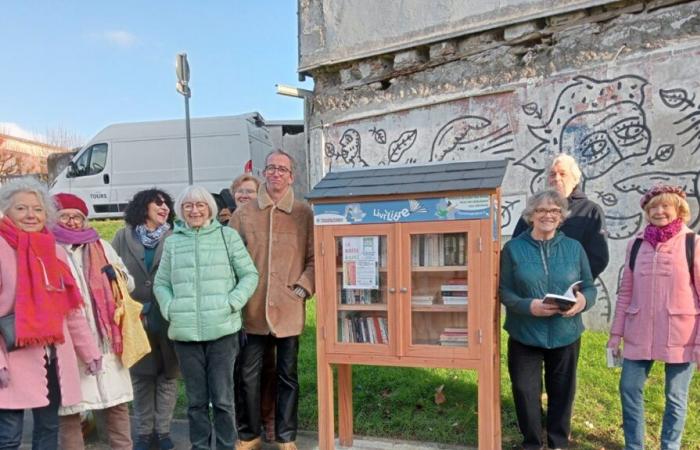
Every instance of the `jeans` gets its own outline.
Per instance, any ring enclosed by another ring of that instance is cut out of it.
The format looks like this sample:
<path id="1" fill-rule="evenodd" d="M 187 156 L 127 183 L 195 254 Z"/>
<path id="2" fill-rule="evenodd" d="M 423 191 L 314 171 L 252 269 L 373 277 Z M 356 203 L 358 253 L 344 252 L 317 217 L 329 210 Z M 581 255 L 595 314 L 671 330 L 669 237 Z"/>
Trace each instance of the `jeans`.
<path id="1" fill-rule="evenodd" d="M 625 439 L 625 450 L 640 450 L 644 448 L 645 433 L 644 426 L 644 386 L 654 362 L 650 360 L 632 360 L 624 359 L 620 383 L 620 389 L 623 417 L 623 428 Z M 695 369 L 694 363 L 665 363 L 665 389 L 666 401 L 662 425 L 661 442 L 661 450 L 679 450 L 683 433 L 687 408 L 688 389 Z"/>
<path id="2" fill-rule="evenodd" d="M 58 433 L 59 427 L 58 410 L 60 403 L 60 388 L 57 375 L 56 359 L 52 359 L 47 365 L 48 391 L 49 406 L 32 409 L 33 419 L 32 450 L 56 450 L 58 446 Z M 19 449 L 22 439 L 24 410 L 16 410 L 0 409 L 0 450 Z"/>
<path id="3" fill-rule="evenodd" d="M 158 434 L 169 434 L 178 392 L 178 378 L 166 378 L 164 374 L 149 376 L 145 376 L 132 374 L 131 377 L 134 394 L 132 408 L 135 419 L 135 431 L 138 436 L 152 435 L 154 431 Z"/>
<path id="4" fill-rule="evenodd" d="M 209 403 L 212 405 L 217 450 L 233 450 L 236 438 L 235 423 L 233 370 L 235 360 L 239 350 L 238 335 L 234 333 L 212 341 L 194 342 L 185 342 L 175 341 L 175 348 L 184 382 L 188 403 L 188 414 L 190 441 L 193 449 L 210 449 L 212 429 L 209 413 Z"/>
<path id="5" fill-rule="evenodd" d="M 580 339 L 566 346 L 552 349 L 528 346 L 509 337 L 508 344 L 508 368 L 511 379 L 514 400 L 519 429 L 523 435 L 523 447 L 528 450 L 542 448 L 542 372 L 544 364 L 544 377 L 548 406 L 546 416 L 547 442 L 549 448 L 568 448 L 568 440 L 571 429 L 571 419 L 576 387 L 576 373 L 580 344 Z"/>
<path id="6" fill-rule="evenodd" d="M 239 435 L 241 440 L 248 441 L 259 437 L 262 425 L 261 404 L 261 383 L 264 352 L 271 338 L 276 348 L 276 357 L 277 389 L 275 403 L 275 441 L 280 442 L 292 442 L 296 440 L 299 391 L 297 368 L 299 345 L 299 336 L 280 338 L 268 335 L 257 335 L 247 334 L 247 343 L 242 352 L 240 361 L 241 367 L 241 382 L 242 404 L 241 415 L 239 423 Z"/>

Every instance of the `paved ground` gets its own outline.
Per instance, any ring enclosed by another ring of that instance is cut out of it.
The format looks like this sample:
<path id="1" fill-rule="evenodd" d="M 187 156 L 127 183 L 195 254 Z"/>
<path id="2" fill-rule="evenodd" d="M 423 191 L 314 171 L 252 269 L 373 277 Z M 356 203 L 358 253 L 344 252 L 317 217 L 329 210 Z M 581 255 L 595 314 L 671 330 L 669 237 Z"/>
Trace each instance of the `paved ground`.
<path id="1" fill-rule="evenodd" d="M 397 441 L 373 438 L 356 437 L 352 447 L 341 447 L 336 443 L 336 448 L 348 450 L 437 450 L 469 450 L 465 447 L 441 445 L 422 442 Z M 187 420 L 174 420 L 171 429 L 171 434 L 177 450 L 189 450 L 189 445 Z M 298 434 L 297 445 L 300 450 L 318 450 L 318 438 L 317 433 L 303 431 Z M 32 421 L 31 414 L 27 412 L 25 417 L 23 443 L 20 450 L 31 450 L 31 439 Z M 87 450 L 109 450 L 109 444 L 97 442 L 97 436 L 93 436 L 86 447 Z M 265 444 L 264 450 L 273 450 L 277 448 L 274 444 Z"/>

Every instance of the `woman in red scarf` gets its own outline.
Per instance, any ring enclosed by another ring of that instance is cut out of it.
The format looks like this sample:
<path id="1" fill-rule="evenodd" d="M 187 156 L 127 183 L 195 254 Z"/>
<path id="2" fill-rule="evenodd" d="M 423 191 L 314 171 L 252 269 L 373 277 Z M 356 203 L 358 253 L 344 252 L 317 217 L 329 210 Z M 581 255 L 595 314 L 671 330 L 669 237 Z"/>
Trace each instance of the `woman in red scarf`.
<path id="1" fill-rule="evenodd" d="M 72 194 L 60 193 L 52 197 L 58 209 L 58 223 L 51 228 L 56 240 L 66 251 L 73 275 L 82 294 L 84 310 L 93 335 L 99 344 L 103 359 L 102 371 L 94 377 L 81 371 L 81 389 L 83 401 L 78 404 L 59 408 L 60 428 L 59 436 L 62 449 L 84 450 L 80 413 L 89 410 L 104 410 L 110 448 L 114 450 L 131 450 L 133 445 L 131 438 L 128 403 L 134 398 L 129 370 L 122 365 L 120 357 L 122 350 L 121 331 L 113 317 L 116 306 L 109 279 L 103 268 L 109 265 L 127 276 L 129 289 L 133 291 L 133 281 L 122 261 L 109 243 L 101 239 L 96 231 L 87 224 L 88 208 L 84 201 Z"/>
<path id="2" fill-rule="evenodd" d="M 623 358 L 620 388 L 626 449 L 641 449 L 645 447 L 644 386 L 652 366 L 657 361 L 664 363 L 666 401 L 660 441 L 662 449 L 680 449 L 687 408 L 688 390 L 695 368 L 693 362 L 700 362 L 700 336 L 699 332 L 700 304 L 698 296 L 700 289 L 700 238 L 686 226 L 691 216 L 685 193 L 681 187 L 659 184 L 646 191 L 640 202 L 649 225 L 629 243 L 607 348 Z M 694 248 L 695 258 L 691 268 L 686 253 L 689 247 Z M 620 343 L 624 341 L 624 348 L 620 352 Z"/>
<path id="3" fill-rule="evenodd" d="M 21 445 L 24 409 L 32 409 L 34 420 L 32 449 L 57 449 L 58 433 L 58 407 L 80 403 L 81 397 L 77 358 L 83 361 L 92 375 L 98 373 L 101 366 L 101 354 L 91 333 L 83 312 L 81 295 L 67 263 L 65 253 L 55 242 L 53 235 L 46 230 L 46 225 L 56 211 L 44 187 L 33 179 L 21 178 L 5 183 L 0 190 L 0 210 L 4 216 L 0 221 L 0 317 L 5 325 L 0 330 L 4 333 L 0 338 L 0 448 L 17 449 Z"/>

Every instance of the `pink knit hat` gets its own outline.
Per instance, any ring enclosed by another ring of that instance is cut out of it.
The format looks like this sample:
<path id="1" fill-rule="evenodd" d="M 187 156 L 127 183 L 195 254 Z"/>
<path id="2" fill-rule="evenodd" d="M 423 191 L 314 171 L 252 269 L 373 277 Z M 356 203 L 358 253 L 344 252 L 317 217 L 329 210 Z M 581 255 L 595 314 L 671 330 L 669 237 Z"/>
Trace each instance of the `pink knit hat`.
<path id="1" fill-rule="evenodd" d="M 686 198 L 686 194 L 682 187 L 663 184 L 660 183 L 653 186 L 645 192 L 640 201 L 641 206 L 643 209 L 648 202 L 654 197 L 661 194 L 668 193 L 675 194 L 679 196 L 684 199 Z"/>

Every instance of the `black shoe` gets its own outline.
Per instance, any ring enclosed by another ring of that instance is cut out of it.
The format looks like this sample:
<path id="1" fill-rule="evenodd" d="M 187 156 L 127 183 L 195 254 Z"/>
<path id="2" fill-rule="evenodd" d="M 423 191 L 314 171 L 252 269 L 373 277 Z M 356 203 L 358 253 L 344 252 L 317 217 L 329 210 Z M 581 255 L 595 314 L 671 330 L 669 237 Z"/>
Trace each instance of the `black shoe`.
<path id="1" fill-rule="evenodd" d="M 159 447 L 160 450 L 170 450 L 175 448 L 175 447 L 168 433 L 164 434 L 159 434 L 157 435 L 158 439 Z"/>
<path id="2" fill-rule="evenodd" d="M 149 450 L 151 446 L 152 436 L 153 435 L 139 435 L 134 443 L 134 445 L 133 450 Z"/>

